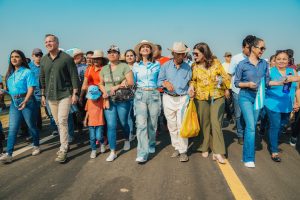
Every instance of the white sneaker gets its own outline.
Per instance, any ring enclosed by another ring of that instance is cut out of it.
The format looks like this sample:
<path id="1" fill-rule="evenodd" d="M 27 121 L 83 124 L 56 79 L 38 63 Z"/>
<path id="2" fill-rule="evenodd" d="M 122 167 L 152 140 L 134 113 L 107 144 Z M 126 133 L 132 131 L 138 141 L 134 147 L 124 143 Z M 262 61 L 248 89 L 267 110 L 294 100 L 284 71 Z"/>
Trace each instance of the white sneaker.
<path id="1" fill-rule="evenodd" d="M 105 144 L 101 144 L 100 147 L 100 153 L 105 153 L 106 149 L 106 148 Z"/>
<path id="2" fill-rule="evenodd" d="M 136 160 L 136 162 L 141 163 L 143 163 L 147 161 L 142 157 L 137 157 Z"/>
<path id="3" fill-rule="evenodd" d="M 253 162 L 245 162 L 244 165 L 249 168 L 255 168 L 255 163 Z"/>
<path id="4" fill-rule="evenodd" d="M 111 152 L 109 156 L 108 156 L 106 160 L 107 162 L 111 162 L 118 157 L 117 156 L 115 153 Z"/>
<path id="5" fill-rule="evenodd" d="M 130 150 L 130 142 L 129 141 L 125 141 L 124 144 L 123 150 L 126 151 Z"/>
<path id="6" fill-rule="evenodd" d="M 36 155 L 40 154 L 41 151 L 39 147 L 34 146 L 33 148 L 32 155 L 32 156 L 36 156 Z"/>
<path id="7" fill-rule="evenodd" d="M 0 158 L 0 161 L 3 163 L 11 163 L 12 161 L 12 156 L 8 155 L 8 153 L 4 153 L 6 154 L 2 154 Z"/>
<path id="8" fill-rule="evenodd" d="M 92 150 L 91 154 L 90 155 L 91 160 L 92 159 L 96 158 L 96 150 Z"/>
<path id="9" fill-rule="evenodd" d="M 149 149 L 149 153 L 155 153 L 155 148 L 151 147 Z"/>

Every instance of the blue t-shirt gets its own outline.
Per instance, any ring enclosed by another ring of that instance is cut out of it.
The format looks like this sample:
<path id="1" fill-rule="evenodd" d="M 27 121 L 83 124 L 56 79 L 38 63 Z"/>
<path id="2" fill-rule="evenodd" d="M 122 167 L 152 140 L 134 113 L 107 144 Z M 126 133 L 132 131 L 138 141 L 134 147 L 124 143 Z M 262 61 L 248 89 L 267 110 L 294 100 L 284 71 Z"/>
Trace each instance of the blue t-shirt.
<path id="1" fill-rule="evenodd" d="M 13 96 L 19 95 L 22 94 L 26 94 L 29 87 L 36 87 L 37 85 L 37 83 L 33 73 L 31 70 L 24 67 L 20 67 L 20 68 L 9 76 L 7 80 L 7 87 L 10 95 Z"/>
<path id="2" fill-rule="evenodd" d="M 284 93 L 282 92 L 283 88 L 283 86 L 270 86 L 266 91 L 265 106 L 270 110 L 276 112 L 284 113 L 288 113 L 292 111 L 295 96 L 295 92 L 297 87 L 297 83 L 293 82 L 291 86 L 290 91 L 289 93 Z M 282 75 L 280 73 L 277 68 L 278 67 L 274 67 L 270 69 L 270 80 L 273 81 L 279 81 L 283 79 Z M 295 75 L 293 69 L 291 68 L 286 68 L 286 74 L 292 73 L 292 75 Z"/>
<path id="3" fill-rule="evenodd" d="M 33 61 L 29 63 L 29 67 L 32 72 L 33 72 L 35 79 L 37 83 L 37 85 L 34 91 L 34 95 L 37 100 L 40 101 L 41 99 L 40 81 L 39 79 L 40 75 L 40 66 L 35 65 L 35 64 Z"/>

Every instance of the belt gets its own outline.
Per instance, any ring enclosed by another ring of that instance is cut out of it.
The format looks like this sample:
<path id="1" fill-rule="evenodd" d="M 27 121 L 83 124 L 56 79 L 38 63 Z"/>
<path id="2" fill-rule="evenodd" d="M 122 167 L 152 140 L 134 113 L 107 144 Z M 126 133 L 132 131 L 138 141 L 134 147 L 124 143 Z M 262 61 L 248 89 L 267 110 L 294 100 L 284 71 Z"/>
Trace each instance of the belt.
<path id="1" fill-rule="evenodd" d="M 13 96 L 14 99 L 17 99 L 25 97 L 27 94 L 28 93 L 23 93 L 25 94 L 21 94 Z"/>
<path id="2" fill-rule="evenodd" d="M 142 87 L 138 88 L 139 89 L 145 91 L 153 91 L 158 89 L 156 88 L 140 88 Z"/>
<path id="3" fill-rule="evenodd" d="M 178 95 L 180 94 L 173 94 L 165 92 L 164 93 L 170 96 L 175 97 L 186 96 L 186 94 Z"/>

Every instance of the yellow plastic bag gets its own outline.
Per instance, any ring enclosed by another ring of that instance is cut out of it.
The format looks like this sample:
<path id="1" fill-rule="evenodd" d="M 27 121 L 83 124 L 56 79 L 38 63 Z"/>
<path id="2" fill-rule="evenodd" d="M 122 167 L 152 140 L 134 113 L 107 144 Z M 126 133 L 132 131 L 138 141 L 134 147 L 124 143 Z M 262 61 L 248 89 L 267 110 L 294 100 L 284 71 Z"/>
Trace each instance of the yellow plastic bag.
<path id="1" fill-rule="evenodd" d="M 187 108 L 184 114 L 183 120 L 182 121 L 182 125 L 180 131 L 180 136 L 184 138 L 189 138 L 197 136 L 200 130 L 200 127 L 198 119 L 197 112 L 195 104 L 193 100 L 190 100 Z"/>

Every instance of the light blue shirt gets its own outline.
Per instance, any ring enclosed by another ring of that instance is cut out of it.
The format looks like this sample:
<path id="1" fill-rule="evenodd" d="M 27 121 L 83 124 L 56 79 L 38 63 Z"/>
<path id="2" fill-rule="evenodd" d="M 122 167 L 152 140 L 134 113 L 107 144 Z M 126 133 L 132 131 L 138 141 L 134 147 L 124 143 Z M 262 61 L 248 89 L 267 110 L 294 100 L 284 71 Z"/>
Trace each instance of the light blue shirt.
<path id="1" fill-rule="evenodd" d="M 173 94 L 183 95 L 187 94 L 189 87 L 189 81 L 191 80 L 192 76 L 192 70 L 190 66 L 185 62 L 182 63 L 178 69 L 177 68 L 174 63 L 173 59 L 171 59 L 171 60 L 164 64 L 161 68 L 158 79 L 158 86 L 161 87 L 163 83 L 163 81 L 168 81 L 173 85 L 175 92 L 174 90 Z M 167 93 L 171 93 L 165 88 L 164 89 Z"/>
<path id="2" fill-rule="evenodd" d="M 158 77 L 160 70 L 160 66 L 159 62 L 151 63 L 153 62 L 148 62 L 146 67 L 142 61 L 138 62 L 140 63 L 135 63 L 133 66 L 132 70 L 134 78 L 134 82 L 136 83 L 137 87 L 142 88 L 156 88 L 158 87 L 157 83 L 158 81 Z"/>
<path id="3" fill-rule="evenodd" d="M 232 76 L 231 83 L 232 91 L 236 93 L 237 94 L 239 93 L 240 89 L 240 88 L 235 87 L 234 82 L 236 69 L 238 64 L 243 60 L 248 57 L 242 53 L 239 54 L 235 55 L 234 55 L 231 60 L 228 70 L 228 73 Z"/>
<path id="4" fill-rule="evenodd" d="M 282 92 L 283 88 L 283 86 L 270 86 L 266 91 L 265 106 L 270 110 L 274 112 L 287 113 L 291 112 L 293 109 L 293 105 L 295 96 L 295 92 L 297 87 L 297 83 L 293 82 L 290 88 L 290 92 L 288 93 L 284 93 Z M 284 78 L 280 73 L 277 68 L 278 67 L 274 67 L 270 69 L 270 80 L 273 81 L 280 81 Z M 291 68 L 286 68 L 286 74 L 292 73 L 292 75 L 295 75 L 293 69 Z"/>
<path id="5" fill-rule="evenodd" d="M 29 63 L 29 67 L 32 72 L 33 72 L 35 79 L 37 83 L 37 86 L 34 91 L 34 95 L 36 99 L 40 101 L 41 99 L 40 81 L 39 79 L 40 75 L 40 66 L 35 65 L 35 64 L 33 61 Z"/>
<path id="6" fill-rule="evenodd" d="M 259 59 L 258 64 L 255 66 L 250 62 L 248 58 L 246 58 L 237 65 L 235 76 L 234 83 L 236 87 L 240 87 L 238 86 L 240 82 L 253 82 L 256 84 L 257 88 L 255 89 L 253 89 L 253 91 L 257 90 L 260 84 L 262 78 L 265 77 L 266 86 L 267 85 L 268 85 L 270 77 L 269 76 L 269 64 L 263 59 Z M 249 90 L 249 88 L 241 88 L 244 89 Z"/>
<path id="7" fill-rule="evenodd" d="M 20 67 L 20 68 L 9 76 L 7 80 L 7 85 L 9 93 L 12 96 L 23 94 L 27 93 L 28 88 L 32 87 L 36 87 L 37 85 L 36 78 L 35 80 L 34 74 L 31 70 L 24 67 Z"/>

